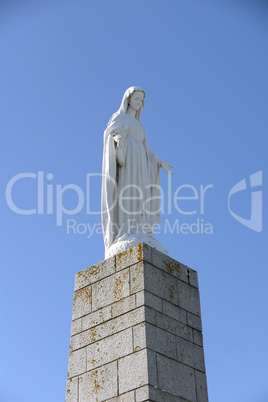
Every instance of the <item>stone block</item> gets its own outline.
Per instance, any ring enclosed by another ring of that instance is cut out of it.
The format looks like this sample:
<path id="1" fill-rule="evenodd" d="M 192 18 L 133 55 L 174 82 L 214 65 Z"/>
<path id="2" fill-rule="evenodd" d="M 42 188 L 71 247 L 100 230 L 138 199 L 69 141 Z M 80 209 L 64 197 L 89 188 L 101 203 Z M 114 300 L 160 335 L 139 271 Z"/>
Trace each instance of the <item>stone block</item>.
<path id="1" fill-rule="evenodd" d="M 91 370 L 97 367 L 102 366 L 108 363 L 130 354 L 133 353 L 133 349 L 132 328 L 126 330 L 103 339 L 87 347 L 87 370 Z"/>
<path id="2" fill-rule="evenodd" d="M 92 311 L 96 310 L 111 304 L 124 298 L 130 296 L 129 275 L 129 270 L 124 270 L 123 272 L 119 272 L 92 285 Z"/>
<path id="3" fill-rule="evenodd" d="M 145 307 L 141 307 L 130 312 L 115 318 L 95 327 L 89 329 L 71 337 L 71 349 L 72 351 L 83 347 L 119 332 L 145 321 Z"/>
<path id="4" fill-rule="evenodd" d="M 156 373 L 156 365 L 155 356 L 150 355 L 150 362 L 151 360 L 150 370 L 148 370 L 148 363 L 147 350 L 145 349 L 125 357 L 119 360 L 119 394 L 133 390 L 147 384 L 149 380 L 148 375 L 155 384 L 157 380 Z"/>
<path id="5" fill-rule="evenodd" d="M 136 305 L 135 300 L 135 295 L 133 295 L 119 301 L 115 303 L 111 306 L 112 313 L 112 317 L 115 317 L 130 311 L 135 309 Z"/>
<path id="6" fill-rule="evenodd" d="M 107 306 L 92 313 L 83 317 L 82 317 L 81 321 L 82 331 L 84 331 L 90 328 L 94 327 L 107 321 L 112 318 L 112 308 L 111 306 Z"/>
<path id="7" fill-rule="evenodd" d="M 146 244 L 141 243 L 139 244 L 132 247 L 132 248 L 125 251 L 116 255 L 116 270 L 119 271 L 134 264 L 141 262 L 139 261 L 144 261 L 151 262 L 152 260 L 152 248 L 150 247 Z"/>
<path id="8" fill-rule="evenodd" d="M 178 305 L 178 293 L 177 284 L 178 280 L 174 277 L 156 268 L 149 264 L 145 263 L 144 274 L 145 272 L 145 289 L 151 293 L 157 296 L 174 304 Z"/>
<path id="9" fill-rule="evenodd" d="M 207 386 L 206 375 L 203 373 L 196 370 L 195 373 L 196 386 L 197 394 L 197 401 L 200 402 L 208 402 L 208 397 Z"/>
<path id="10" fill-rule="evenodd" d="M 67 380 L 66 395 L 65 401 L 68 402 L 77 402 L 78 400 L 78 377 L 74 377 Z"/>
<path id="11" fill-rule="evenodd" d="M 177 347 L 177 358 L 179 362 L 180 362 L 196 369 L 204 372 L 205 370 L 204 355 L 202 347 L 199 346 L 191 342 L 185 340 L 181 338 L 177 337 L 176 339 Z"/>
<path id="12" fill-rule="evenodd" d="M 149 399 L 149 385 L 148 385 L 141 387 L 135 391 L 136 402 L 141 402 L 148 401 Z"/>
<path id="13" fill-rule="evenodd" d="M 144 290 L 144 263 L 142 262 L 139 263 L 134 265 L 130 267 L 130 286 L 131 290 L 130 293 L 133 294 L 141 291 Z"/>
<path id="14" fill-rule="evenodd" d="M 138 390 L 136 390 L 136 402 L 148 401 L 161 402 L 189 402 L 189 400 L 187 400 L 178 396 L 169 393 L 169 392 L 161 390 L 160 388 L 153 387 L 149 385 Z"/>
<path id="15" fill-rule="evenodd" d="M 72 336 L 81 332 L 82 330 L 82 318 L 81 318 L 74 320 L 72 323 L 71 332 L 71 336 Z"/>
<path id="16" fill-rule="evenodd" d="M 80 272 L 79 271 L 76 275 L 75 284 L 75 291 L 89 285 L 102 279 L 108 276 L 113 274 L 115 271 L 115 257 L 111 257 L 111 258 L 105 260 Z"/>
<path id="17" fill-rule="evenodd" d="M 197 288 L 199 287 L 198 284 L 198 275 L 196 271 L 188 267 L 187 268 L 188 272 L 188 276 L 189 284 Z"/>
<path id="18" fill-rule="evenodd" d="M 202 327 L 201 318 L 195 315 L 188 312 L 187 313 L 187 322 L 189 326 L 194 328 L 200 331 L 202 331 Z"/>
<path id="19" fill-rule="evenodd" d="M 74 320 L 91 312 L 92 310 L 92 301 L 91 290 L 91 286 L 88 286 L 80 290 L 78 290 L 74 293 L 73 308 L 73 314 L 72 319 Z"/>
<path id="20" fill-rule="evenodd" d="M 195 288 L 181 281 L 178 281 L 178 292 L 179 306 L 184 309 L 194 314 L 199 316 L 201 315 L 200 308 L 199 294 L 198 289 Z"/>
<path id="21" fill-rule="evenodd" d="M 146 331 L 145 327 L 146 323 L 144 322 L 134 327 L 133 328 L 133 340 L 134 346 L 133 344 L 134 350 L 134 352 L 136 352 L 146 348 Z"/>
<path id="22" fill-rule="evenodd" d="M 187 283 L 188 283 L 188 267 L 187 267 L 179 262 L 164 254 L 154 249 L 152 251 L 152 265 L 156 266 L 157 267 L 175 277 Z"/>
<path id="23" fill-rule="evenodd" d="M 86 349 L 84 348 L 70 353 L 69 360 L 68 373 L 68 377 L 71 378 L 79 375 L 82 374 L 87 371 L 86 353 Z"/>
<path id="24" fill-rule="evenodd" d="M 157 386 L 158 385 L 157 374 L 157 354 L 153 351 L 149 349 L 147 349 L 147 353 L 148 375 L 148 384 L 153 386 Z"/>
<path id="25" fill-rule="evenodd" d="M 146 323 L 146 343 L 148 348 L 169 357 L 176 359 L 176 339 L 174 335 L 159 328 L 150 324 Z"/>
<path id="26" fill-rule="evenodd" d="M 173 333 L 173 334 L 181 337 L 190 341 L 193 341 L 193 335 L 192 328 L 172 318 L 158 312 L 156 312 L 156 325 L 160 328 L 166 331 Z"/>
<path id="27" fill-rule="evenodd" d="M 117 396 L 117 362 L 114 362 L 88 372 L 79 377 L 79 402 L 94 401 L 105 401 L 110 398 L 110 399 Z"/>
<path id="28" fill-rule="evenodd" d="M 207 394 L 201 323 L 197 273 L 193 270 L 167 256 L 162 254 L 146 245 L 140 244 L 128 250 L 83 271 L 76 276 L 68 378 L 66 394 L 66 402 L 151 402 L 207 402 Z"/>
<path id="29" fill-rule="evenodd" d="M 154 325 L 156 324 L 156 311 L 146 306 L 144 307 L 145 311 L 145 321 Z"/>
<path id="30" fill-rule="evenodd" d="M 107 401 L 104 402 L 136 402 L 135 397 L 135 391 L 131 391 L 117 397 L 110 399 Z"/>
<path id="31" fill-rule="evenodd" d="M 142 291 L 137 293 L 136 294 L 136 307 L 138 307 L 142 305 L 146 305 L 146 306 L 150 307 L 155 310 L 158 311 L 162 312 L 162 299 L 146 291 Z"/>
<path id="32" fill-rule="evenodd" d="M 171 392 L 170 393 L 179 397 L 184 398 L 192 402 L 196 402 L 195 378 L 193 369 L 167 357 L 161 355 L 157 355 L 158 386 L 163 391 Z"/>
<path id="33" fill-rule="evenodd" d="M 163 314 L 164 314 L 182 323 L 187 324 L 186 311 L 164 300 L 163 301 Z"/>
<path id="34" fill-rule="evenodd" d="M 201 332 L 197 330 L 193 329 L 193 337 L 194 343 L 202 347 L 203 347 L 203 337 L 202 332 Z"/>

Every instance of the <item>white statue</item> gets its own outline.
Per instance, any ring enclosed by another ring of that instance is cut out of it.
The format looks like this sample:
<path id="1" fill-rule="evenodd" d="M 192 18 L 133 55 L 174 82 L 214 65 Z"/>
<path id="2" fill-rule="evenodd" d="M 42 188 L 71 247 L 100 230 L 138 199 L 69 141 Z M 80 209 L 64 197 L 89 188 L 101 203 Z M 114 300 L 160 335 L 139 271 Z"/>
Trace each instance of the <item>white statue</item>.
<path id="1" fill-rule="evenodd" d="M 142 111 L 144 104 L 145 93 L 140 87 L 134 86 L 126 90 L 119 110 L 113 114 L 104 133 L 104 139 L 102 189 L 102 222 L 105 247 L 105 259 L 143 241 L 162 252 L 167 253 L 163 247 L 153 236 L 153 226 L 160 222 L 160 192 L 159 188 L 160 168 L 162 167 L 165 172 L 172 174 L 170 170 L 171 165 L 162 160 L 148 148 L 147 135 L 140 121 Z"/>

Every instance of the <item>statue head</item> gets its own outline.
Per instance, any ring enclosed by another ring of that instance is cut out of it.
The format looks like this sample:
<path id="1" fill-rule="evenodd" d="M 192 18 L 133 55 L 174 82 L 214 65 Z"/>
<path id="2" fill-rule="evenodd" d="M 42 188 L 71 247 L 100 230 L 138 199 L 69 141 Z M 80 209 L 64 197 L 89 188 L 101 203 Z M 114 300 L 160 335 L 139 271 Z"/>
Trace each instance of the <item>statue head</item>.
<path id="1" fill-rule="evenodd" d="M 135 104 L 135 93 L 137 93 L 137 97 L 141 100 L 139 109 L 137 107 L 136 114 L 136 119 L 140 121 L 141 113 L 144 106 L 144 102 L 145 94 L 144 90 L 138 86 L 132 86 L 125 91 L 122 102 L 120 108 L 118 112 L 121 113 L 126 113 L 130 104 L 130 102 L 132 102 L 134 107 L 136 107 Z"/>

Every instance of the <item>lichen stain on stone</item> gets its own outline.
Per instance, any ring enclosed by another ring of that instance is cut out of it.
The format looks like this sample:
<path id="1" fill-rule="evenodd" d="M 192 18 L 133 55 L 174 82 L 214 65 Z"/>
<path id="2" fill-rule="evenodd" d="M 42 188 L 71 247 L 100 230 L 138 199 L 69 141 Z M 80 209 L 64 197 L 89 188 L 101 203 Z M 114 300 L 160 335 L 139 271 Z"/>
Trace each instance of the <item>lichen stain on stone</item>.
<path id="1" fill-rule="evenodd" d="M 113 292 L 114 294 L 114 298 L 115 300 L 122 299 L 123 295 L 123 283 L 121 279 L 116 278 L 115 281 L 114 292 Z"/>
<path id="2" fill-rule="evenodd" d="M 117 254 L 116 258 L 116 262 L 118 265 L 119 270 L 132 264 L 143 260 L 143 247 L 142 243 L 138 243 L 140 244 L 133 246 L 133 247 L 122 252 Z"/>
<path id="3" fill-rule="evenodd" d="M 137 246 L 138 250 L 137 251 L 138 256 L 137 254 L 137 259 L 138 261 L 142 261 L 143 257 L 143 252 L 142 243 L 139 243 Z"/>
<path id="4" fill-rule="evenodd" d="M 96 359 L 91 359 L 90 363 L 93 367 L 95 365 L 96 361 Z"/>
<path id="5" fill-rule="evenodd" d="M 135 285 L 136 279 L 136 277 L 133 277 L 132 280 L 132 286 L 133 284 L 131 292 L 134 293 L 136 293 L 137 292 L 139 288 L 139 284 Z"/>
<path id="6" fill-rule="evenodd" d="M 95 328 L 91 328 L 93 329 L 90 329 L 89 336 L 91 342 L 95 342 L 98 335 Z"/>
<path id="7" fill-rule="evenodd" d="M 180 264 L 175 262 L 169 262 L 165 260 L 163 260 L 163 262 L 167 270 L 167 272 L 171 274 L 176 276 L 178 279 L 180 276 Z"/>
<path id="8" fill-rule="evenodd" d="M 92 385 L 93 386 L 92 389 L 94 393 L 98 392 L 98 391 L 101 387 L 100 382 L 99 384 L 98 374 L 98 370 L 95 370 L 95 371 L 91 373 L 91 377 Z"/>
<path id="9" fill-rule="evenodd" d="M 101 266 L 102 264 L 100 263 L 89 268 L 76 274 L 76 281 L 78 285 L 79 288 L 83 287 L 92 283 L 91 277 L 92 278 L 93 276 L 93 278 L 100 274 L 101 270 Z"/>
<path id="10" fill-rule="evenodd" d="M 173 300 L 174 296 L 174 287 L 172 284 L 169 289 L 169 299 L 170 301 Z"/>
<path id="11" fill-rule="evenodd" d="M 124 300 L 119 300 L 121 301 L 117 302 L 115 307 L 116 309 L 116 314 L 121 314 L 123 312 Z"/>
<path id="12" fill-rule="evenodd" d="M 77 291 L 74 293 L 74 297 L 73 304 L 75 308 L 77 301 L 79 304 L 80 300 L 85 306 L 85 304 L 90 305 L 92 301 L 91 298 L 91 290 L 88 286 L 87 288 Z"/>

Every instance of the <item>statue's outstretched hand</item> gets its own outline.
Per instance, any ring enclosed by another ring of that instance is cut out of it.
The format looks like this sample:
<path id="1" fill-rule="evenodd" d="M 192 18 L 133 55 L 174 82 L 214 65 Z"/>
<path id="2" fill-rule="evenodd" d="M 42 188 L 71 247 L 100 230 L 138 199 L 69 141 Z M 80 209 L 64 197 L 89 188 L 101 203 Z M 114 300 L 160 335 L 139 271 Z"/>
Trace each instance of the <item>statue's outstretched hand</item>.
<path id="1" fill-rule="evenodd" d="M 116 143 L 118 148 L 124 148 L 126 139 L 124 138 L 126 137 L 119 135 L 121 134 L 117 134 L 113 136 L 114 140 Z"/>
<path id="2" fill-rule="evenodd" d="M 173 172 L 169 169 L 170 167 L 173 168 L 173 166 L 166 162 L 162 160 L 160 164 L 160 167 L 162 167 L 166 173 L 171 174 L 173 174 Z"/>

